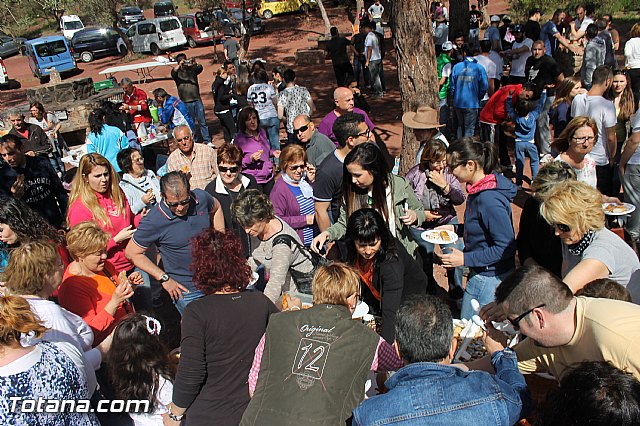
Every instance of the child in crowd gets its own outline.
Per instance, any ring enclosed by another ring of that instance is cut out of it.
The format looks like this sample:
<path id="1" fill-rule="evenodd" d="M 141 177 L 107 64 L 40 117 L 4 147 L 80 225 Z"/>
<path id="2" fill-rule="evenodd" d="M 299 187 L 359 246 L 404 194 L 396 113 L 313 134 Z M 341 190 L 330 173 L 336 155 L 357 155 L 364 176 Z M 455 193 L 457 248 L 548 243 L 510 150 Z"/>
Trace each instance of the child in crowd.
<path id="1" fill-rule="evenodd" d="M 597 298 L 602 298 L 632 302 L 630 293 L 626 288 L 614 280 L 607 278 L 600 278 L 602 279 L 597 279 L 587 284 L 581 289 L 576 292 L 576 296 L 581 296 Z"/>
<path id="2" fill-rule="evenodd" d="M 530 157 L 531 179 L 533 180 L 537 174 L 540 162 L 538 151 L 534 139 L 536 128 L 536 122 L 542 110 L 547 96 L 544 89 L 536 106 L 532 101 L 522 99 L 518 101 L 514 109 L 512 101 L 512 94 L 509 94 L 505 103 L 507 114 L 515 123 L 515 146 L 516 176 L 516 184 L 521 190 L 523 180 L 525 156 Z"/>
<path id="3" fill-rule="evenodd" d="M 148 412 L 128 413 L 134 422 L 135 426 L 162 426 L 164 417 L 168 417 L 168 406 L 172 401 L 173 387 L 172 381 L 174 374 L 169 360 L 168 351 L 159 338 L 161 327 L 160 322 L 156 319 L 142 314 L 133 314 L 122 319 L 114 331 L 111 347 L 106 356 L 107 376 L 114 399 L 149 401 Z"/>

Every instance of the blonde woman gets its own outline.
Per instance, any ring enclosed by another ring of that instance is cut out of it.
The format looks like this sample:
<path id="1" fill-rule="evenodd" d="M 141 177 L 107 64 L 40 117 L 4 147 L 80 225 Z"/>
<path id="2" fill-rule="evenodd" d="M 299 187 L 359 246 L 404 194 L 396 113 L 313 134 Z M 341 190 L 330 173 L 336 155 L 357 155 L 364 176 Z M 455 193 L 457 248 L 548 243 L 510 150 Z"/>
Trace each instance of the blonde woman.
<path id="1" fill-rule="evenodd" d="M 82 157 L 72 184 L 67 221 L 70 228 L 84 221 L 90 221 L 95 223 L 103 230 L 111 235 L 106 245 L 107 259 L 119 271 L 131 271 L 135 266 L 125 258 L 124 251 L 128 241 L 134 233 L 134 217 L 127 200 L 119 185 L 119 178 L 111 163 L 104 157 L 98 154 L 92 153 Z"/>
<path id="2" fill-rule="evenodd" d="M 74 260 L 66 269 L 58 293 L 58 301 L 61 306 L 79 316 L 90 326 L 94 333 L 94 347 L 102 342 L 113 330 L 118 320 L 133 310 L 128 300 L 133 294 L 133 286 L 144 283 L 139 272 L 135 272 L 126 279 L 120 276 L 119 271 L 112 263 L 107 260 L 106 247 L 111 236 L 95 224 L 90 222 L 82 222 L 71 229 L 67 235 L 68 249 Z"/>
<path id="3" fill-rule="evenodd" d="M 563 280 L 574 293 L 595 279 L 609 278 L 626 287 L 630 292 L 635 303 L 640 302 L 640 263 L 634 251 L 618 236 L 604 227 L 605 218 L 602 206 L 602 195 L 598 190 L 583 182 L 569 180 L 558 183 L 545 194 L 540 209 L 541 216 L 554 228 L 555 234 L 561 239 L 563 260 L 562 269 Z"/>

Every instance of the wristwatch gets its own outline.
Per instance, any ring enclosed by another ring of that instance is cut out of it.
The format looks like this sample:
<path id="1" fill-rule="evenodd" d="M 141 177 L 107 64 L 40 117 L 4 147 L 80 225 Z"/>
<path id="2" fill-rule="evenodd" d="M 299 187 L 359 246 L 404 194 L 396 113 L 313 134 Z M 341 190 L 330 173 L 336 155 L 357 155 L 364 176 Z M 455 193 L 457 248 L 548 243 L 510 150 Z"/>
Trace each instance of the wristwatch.
<path id="1" fill-rule="evenodd" d="M 169 418 L 173 421 L 180 421 L 183 419 L 184 415 L 185 414 L 180 415 L 176 415 L 169 411 L 168 414 Z"/>
<path id="2" fill-rule="evenodd" d="M 161 283 L 165 283 L 166 282 L 170 279 L 169 275 L 165 272 L 160 278 L 159 280 Z"/>

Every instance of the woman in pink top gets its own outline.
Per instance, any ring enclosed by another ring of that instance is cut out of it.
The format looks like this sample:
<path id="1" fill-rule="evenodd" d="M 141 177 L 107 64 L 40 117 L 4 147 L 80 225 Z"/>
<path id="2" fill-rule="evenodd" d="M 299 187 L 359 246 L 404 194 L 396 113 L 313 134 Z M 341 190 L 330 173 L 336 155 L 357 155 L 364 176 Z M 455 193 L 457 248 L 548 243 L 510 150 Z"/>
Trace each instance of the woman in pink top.
<path id="1" fill-rule="evenodd" d="M 134 265 L 125 258 L 124 251 L 128 241 L 134 233 L 134 217 L 126 198 L 118 184 L 118 176 L 108 160 L 99 154 L 91 153 L 82 157 L 76 175 L 73 179 L 67 217 L 67 221 L 70 228 L 81 222 L 90 221 L 99 225 L 103 230 L 111 235 L 107 245 L 107 260 L 119 271 L 133 271 Z"/>
<path id="2" fill-rule="evenodd" d="M 238 113 L 237 122 L 239 130 L 234 139 L 234 144 L 241 148 L 244 155 L 242 161 L 242 167 L 243 173 L 254 176 L 262 192 L 268 195 L 274 183 L 273 178 L 273 164 L 270 158 L 279 156 L 279 151 L 271 151 L 271 147 L 266 133 L 264 129 L 260 128 L 260 120 L 256 109 L 252 107 L 245 107 Z"/>

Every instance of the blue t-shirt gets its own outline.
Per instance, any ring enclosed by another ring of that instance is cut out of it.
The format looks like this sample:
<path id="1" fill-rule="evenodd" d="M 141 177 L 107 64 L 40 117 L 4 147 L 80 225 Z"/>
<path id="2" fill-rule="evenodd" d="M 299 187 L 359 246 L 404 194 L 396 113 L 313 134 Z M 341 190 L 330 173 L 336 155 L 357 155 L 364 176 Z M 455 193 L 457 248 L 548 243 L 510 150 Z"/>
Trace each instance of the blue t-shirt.
<path id="1" fill-rule="evenodd" d="M 141 221 L 132 238 L 135 243 L 145 249 L 154 244 L 157 246 L 163 261 L 164 269 L 169 276 L 192 291 L 196 290 L 192 280 L 193 271 L 190 269 L 192 261 L 192 239 L 205 230 L 211 227 L 210 214 L 214 206 L 214 199 L 211 195 L 200 189 L 193 189 L 191 193 L 193 200 L 187 215 L 182 217 L 174 215 L 164 201 L 157 204 Z"/>
<path id="2" fill-rule="evenodd" d="M 290 189 L 294 195 L 298 203 L 300 211 L 300 215 L 303 216 L 309 215 L 315 213 L 314 204 L 314 200 L 312 197 L 308 198 L 304 197 L 301 190 L 299 186 L 295 186 L 287 184 Z M 303 243 L 305 247 L 309 247 L 313 239 L 314 235 L 314 231 L 313 226 L 307 226 L 303 228 L 303 233 L 304 239 Z"/>
<path id="3" fill-rule="evenodd" d="M 495 26 L 491 26 L 486 30 L 485 34 L 485 38 L 491 42 L 491 46 L 492 50 L 496 50 L 494 48 L 494 40 L 497 40 L 501 51 L 502 49 L 502 41 L 500 35 L 499 29 Z"/>
<path id="4" fill-rule="evenodd" d="M 555 23 L 549 20 L 542 26 L 540 34 L 540 40 L 544 41 L 545 47 L 545 51 L 546 55 L 552 56 L 556 48 L 557 44 L 556 40 L 555 35 L 559 32 Z"/>

